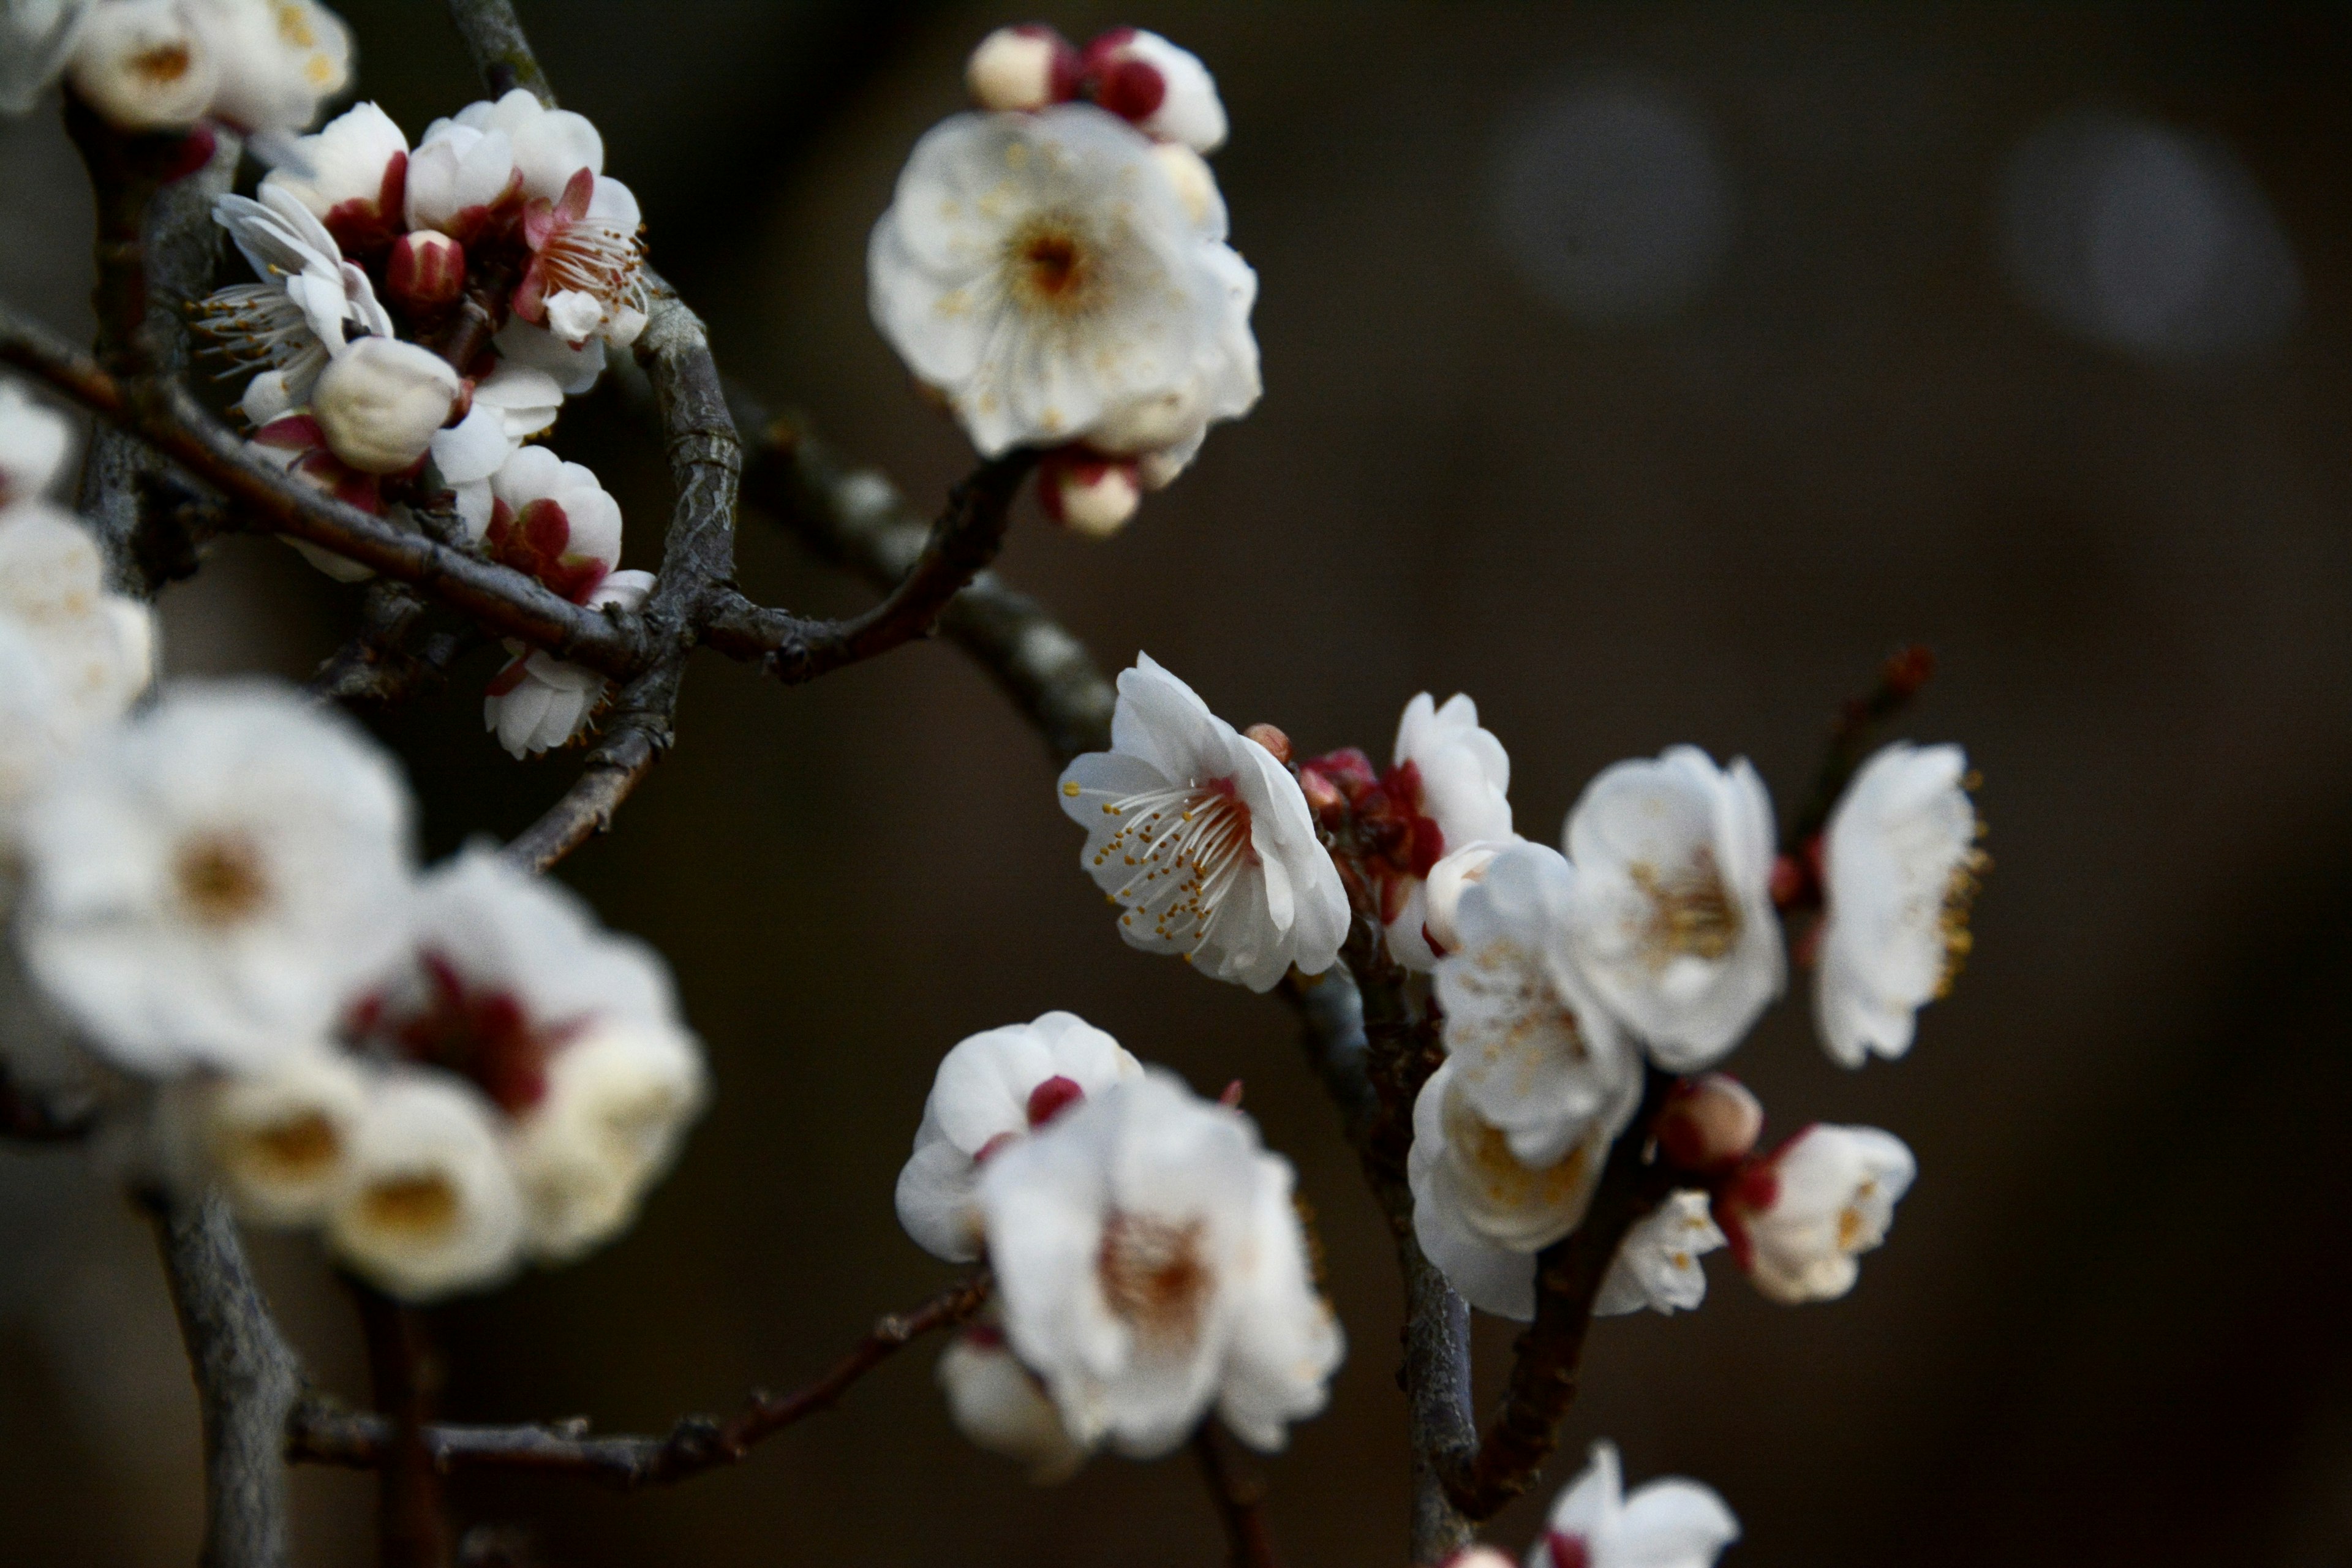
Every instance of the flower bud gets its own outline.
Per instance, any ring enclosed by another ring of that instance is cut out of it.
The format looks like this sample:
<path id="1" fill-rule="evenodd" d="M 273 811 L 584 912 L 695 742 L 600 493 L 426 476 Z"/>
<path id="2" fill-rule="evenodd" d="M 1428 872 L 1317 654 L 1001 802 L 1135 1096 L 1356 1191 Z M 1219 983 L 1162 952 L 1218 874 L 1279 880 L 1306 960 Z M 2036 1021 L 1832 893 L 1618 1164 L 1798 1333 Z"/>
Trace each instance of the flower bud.
<path id="1" fill-rule="evenodd" d="M 431 318 L 445 312 L 460 299 L 467 272 L 464 247 L 455 239 L 433 230 L 416 230 L 404 235 L 394 243 L 386 266 L 386 291 L 392 301 L 413 317 Z"/>
<path id="2" fill-rule="evenodd" d="M 1078 50 L 1056 31 L 1042 25 L 1030 24 L 999 28 L 982 40 L 966 63 L 966 83 L 976 106 L 986 110 L 1034 110 L 1075 97 L 1081 70 Z"/>
<path id="3" fill-rule="evenodd" d="M 1709 1073 L 1679 1085 L 1669 1096 L 1654 1129 L 1660 1149 L 1674 1165 L 1694 1173 L 1709 1174 L 1731 1169 L 1751 1153 L 1761 1133 L 1765 1115 L 1759 1099 L 1736 1079 L 1727 1074 Z"/>
<path id="4" fill-rule="evenodd" d="M 423 346 L 391 338 L 368 336 L 351 344 L 323 370 L 312 395 L 312 412 L 330 449 L 345 464 L 364 473 L 396 474 L 413 467 L 426 455 L 432 437 L 446 421 L 462 386 L 457 372 L 445 361 Z"/>
<path id="5" fill-rule="evenodd" d="M 1223 143 L 1227 133 L 1227 118 L 1212 77 L 1199 58 L 1157 35 L 1133 28 L 1118 28 L 1098 37 L 1088 45 L 1083 58 L 1085 86 L 1099 106 L 1127 119 L 1152 137 L 1182 142 L 1201 153 L 1212 153 Z"/>
<path id="6" fill-rule="evenodd" d="M 1465 1549 L 1446 1560 L 1444 1568 L 1517 1568 L 1516 1564 L 1505 1554 L 1494 1548 L 1483 1544 Z"/>
<path id="7" fill-rule="evenodd" d="M 1426 893 L 1423 934 L 1433 952 L 1441 957 L 1461 946 L 1457 922 L 1460 901 L 1467 888 L 1482 880 L 1492 861 L 1507 845 L 1481 841 L 1443 857 L 1433 865 L 1425 880 Z"/>
<path id="8" fill-rule="evenodd" d="M 109 123 L 122 131 L 138 132 L 184 128 L 205 117 L 219 84 L 219 65 L 205 40 L 173 0 L 120 0 L 92 10 L 68 69 L 73 89 Z"/>
<path id="9" fill-rule="evenodd" d="M 1243 731 L 1244 735 L 1262 746 L 1280 763 L 1287 764 L 1292 755 L 1291 742 L 1285 732 L 1273 724 L 1261 722 L 1250 726 Z"/>
<path id="10" fill-rule="evenodd" d="M 1080 450 L 1067 449 L 1049 455 L 1040 466 L 1039 496 L 1050 519 L 1091 538 L 1106 538 L 1125 525 L 1139 507 L 1142 489 L 1134 463 L 1103 458 Z"/>

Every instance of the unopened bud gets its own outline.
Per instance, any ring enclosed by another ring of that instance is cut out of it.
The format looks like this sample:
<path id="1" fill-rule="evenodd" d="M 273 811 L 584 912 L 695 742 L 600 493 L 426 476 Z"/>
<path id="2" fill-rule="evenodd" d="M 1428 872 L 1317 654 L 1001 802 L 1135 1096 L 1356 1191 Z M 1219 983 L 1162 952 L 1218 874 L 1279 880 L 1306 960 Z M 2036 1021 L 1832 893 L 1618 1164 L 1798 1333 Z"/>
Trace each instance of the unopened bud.
<path id="1" fill-rule="evenodd" d="M 467 276 L 467 258 L 461 243 L 447 236 L 427 228 L 404 234 L 394 245 L 386 264 L 386 290 L 393 302 L 412 317 L 433 318 L 445 312 L 461 298 Z"/>
<path id="2" fill-rule="evenodd" d="M 976 105 L 984 110 L 1034 110 L 1075 98 L 1081 71 L 1080 58 L 1075 47 L 1055 29 L 1038 24 L 1001 27 L 983 39 L 967 61 L 966 84 Z"/>
<path id="3" fill-rule="evenodd" d="M 176 0 L 117 0 L 91 9 L 68 69 L 73 90 L 102 118 L 120 130 L 140 132 L 184 128 L 205 117 L 219 83 L 219 62 Z"/>
<path id="4" fill-rule="evenodd" d="M 1300 784 L 1312 811 L 1319 817 L 1333 818 L 1344 813 L 1347 803 L 1345 796 L 1332 781 L 1314 766 L 1310 765 L 1301 769 L 1299 775 Z"/>
<path id="5" fill-rule="evenodd" d="M 393 474 L 409 469 L 425 457 L 434 434 L 445 425 L 462 387 L 457 373 L 441 357 L 420 345 L 385 337 L 366 337 L 349 345 L 321 374 L 312 395 L 312 410 L 330 449 L 346 465 L 366 473 Z"/>
<path id="6" fill-rule="evenodd" d="M 1202 154 L 1215 151 L 1226 140 L 1227 119 L 1212 76 L 1199 58 L 1155 34 L 1129 27 L 1103 33 L 1087 46 L 1083 58 L 1085 87 L 1099 106 L 1131 121 L 1149 135 L 1183 143 Z"/>
<path id="7" fill-rule="evenodd" d="M 1457 921 L 1460 902 L 1467 888 L 1482 880 L 1495 858 L 1507 845 L 1479 841 L 1440 858 L 1431 868 L 1425 881 L 1424 938 L 1435 953 L 1441 957 L 1461 946 Z"/>
<path id="8" fill-rule="evenodd" d="M 1285 732 L 1272 724 L 1261 722 L 1247 727 L 1243 732 L 1244 737 L 1256 742 L 1270 753 L 1277 763 L 1288 764 L 1292 754 L 1291 742 Z"/>
<path id="9" fill-rule="evenodd" d="M 1089 537 L 1104 539 L 1129 521 L 1140 502 L 1141 487 L 1134 464 L 1066 449 L 1049 456 L 1040 467 L 1039 495 L 1045 512 L 1054 521 Z"/>
<path id="10" fill-rule="evenodd" d="M 1446 1560 L 1442 1568 L 1517 1568 L 1511 1559 L 1502 1552 L 1489 1546 L 1479 1545 L 1467 1548 Z"/>
<path id="11" fill-rule="evenodd" d="M 1734 1168 L 1752 1152 L 1761 1134 L 1765 1113 L 1759 1099 L 1736 1079 L 1725 1074 L 1709 1073 L 1676 1086 L 1660 1112 L 1654 1131 L 1661 1151 L 1675 1166 L 1695 1173 L 1712 1174 Z"/>

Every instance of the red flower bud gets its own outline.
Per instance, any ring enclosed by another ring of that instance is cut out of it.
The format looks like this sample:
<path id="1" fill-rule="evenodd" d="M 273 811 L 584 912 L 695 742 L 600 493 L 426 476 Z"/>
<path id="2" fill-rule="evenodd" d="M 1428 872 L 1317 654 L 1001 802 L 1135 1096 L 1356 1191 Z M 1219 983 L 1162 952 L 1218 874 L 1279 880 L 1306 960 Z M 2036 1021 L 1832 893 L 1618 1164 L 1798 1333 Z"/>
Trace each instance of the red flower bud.
<path id="1" fill-rule="evenodd" d="M 386 291 L 393 302 L 412 318 L 430 318 L 446 311 L 461 299 L 467 276 L 465 249 L 457 240 L 433 230 L 418 230 L 403 235 L 394 245 L 386 264 Z"/>
<path id="2" fill-rule="evenodd" d="M 1678 1084 L 1660 1113 L 1654 1131 L 1660 1149 L 1674 1165 L 1694 1173 L 1711 1174 L 1729 1170 L 1747 1158 L 1755 1147 L 1763 1128 L 1764 1110 L 1755 1095 L 1729 1075 L 1711 1073 Z"/>

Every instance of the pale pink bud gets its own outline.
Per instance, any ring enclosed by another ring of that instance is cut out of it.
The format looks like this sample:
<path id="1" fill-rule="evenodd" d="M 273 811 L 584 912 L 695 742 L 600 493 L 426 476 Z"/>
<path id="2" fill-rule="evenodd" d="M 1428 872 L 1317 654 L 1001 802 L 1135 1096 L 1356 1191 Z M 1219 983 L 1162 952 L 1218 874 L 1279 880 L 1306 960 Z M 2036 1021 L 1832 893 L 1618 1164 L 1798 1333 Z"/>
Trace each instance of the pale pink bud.
<path id="1" fill-rule="evenodd" d="M 1728 1170 L 1746 1159 L 1755 1147 L 1763 1128 L 1765 1111 L 1755 1095 L 1729 1075 L 1712 1072 L 1677 1086 L 1660 1112 L 1654 1131 L 1660 1149 L 1674 1165 L 1692 1173 L 1705 1174 Z"/>
<path id="2" fill-rule="evenodd" d="M 1087 453 L 1065 451 L 1050 454 L 1040 467 L 1039 498 L 1050 519 L 1088 537 L 1105 538 L 1124 526 L 1139 506 L 1142 487 L 1133 462 L 1102 458 Z"/>
<path id="3" fill-rule="evenodd" d="M 454 237 L 425 228 L 406 233 L 394 243 L 386 265 L 386 291 L 392 301 L 411 316 L 430 318 L 446 310 L 461 298 L 467 274 L 465 248 Z"/>
<path id="4" fill-rule="evenodd" d="M 1269 723 L 1261 722 L 1251 725 L 1243 731 L 1244 735 L 1262 746 L 1280 763 L 1288 764 L 1292 754 L 1292 745 L 1286 734 L 1277 727 Z"/>
<path id="5" fill-rule="evenodd" d="M 990 110 L 1034 110 L 1075 97 L 1080 72 L 1080 58 L 1075 47 L 1050 26 L 1029 24 L 999 28 L 985 37 L 971 56 L 966 68 L 966 84 L 977 107 Z"/>

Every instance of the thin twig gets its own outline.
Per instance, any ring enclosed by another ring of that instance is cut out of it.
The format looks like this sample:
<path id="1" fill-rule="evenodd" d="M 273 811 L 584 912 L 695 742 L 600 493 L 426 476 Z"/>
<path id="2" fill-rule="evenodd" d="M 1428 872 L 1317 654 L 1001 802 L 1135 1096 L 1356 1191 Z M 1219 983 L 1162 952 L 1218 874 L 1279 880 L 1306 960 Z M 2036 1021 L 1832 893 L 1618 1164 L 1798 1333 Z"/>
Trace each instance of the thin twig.
<path id="1" fill-rule="evenodd" d="M 736 1415 L 723 1423 L 706 1416 L 683 1417 L 667 1436 L 590 1436 L 585 1421 L 499 1426 L 436 1425 L 424 1427 L 420 1437 L 436 1468 L 445 1473 L 480 1468 L 570 1475 L 625 1490 L 669 1485 L 741 1460 L 752 1447 L 805 1417 L 832 1407 L 857 1380 L 925 1333 L 962 1322 L 980 1309 L 992 1287 L 984 1270 L 959 1282 L 908 1313 L 887 1315 L 820 1380 L 782 1398 L 756 1392 Z M 296 1410 L 285 1430 L 285 1452 L 289 1460 L 371 1469 L 383 1465 L 397 1437 L 394 1424 L 382 1415 L 342 1411 L 321 1400 L 310 1400 Z"/>
<path id="2" fill-rule="evenodd" d="M 1198 1427 L 1191 1444 L 1224 1529 L 1232 1568 L 1279 1568 L 1279 1562 L 1263 1509 L 1266 1490 L 1263 1479 L 1246 1470 L 1233 1451 L 1230 1440 L 1212 1417 Z"/>
<path id="3" fill-rule="evenodd" d="M 614 813 L 643 781 L 671 741 L 668 715 L 675 706 L 675 687 L 666 693 L 644 689 L 659 680 L 658 670 L 631 689 L 577 780 L 547 812 L 504 847 L 509 860 L 537 873 L 547 871 L 592 837 L 610 830 Z"/>
<path id="4" fill-rule="evenodd" d="M 547 107 L 555 107 L 556 100 L 551 86 L 541 68 L 509 0 L 448 0 L 448 13 L 478 71 L 492 92 L 501 94 L 519 86 L 530 91 Z"/>
<path id="5" fill-rule="evenodd" d="M 1815 779 L 1782 841 L 1787 849 L 1797 851 L 1823 828 L 1838 799 L 1885 722 L 1903 711 L 1933 675 L 1936 664 L 1932 651 L 1923 645 L 1911 645 L 1896 650 L 1882 665 L 1875 686 L 1864 696 L 1846 700 L 1832 727 Z"/>
<path id="6" fill-rule="evenodd" d="M 370 1368 L 374 1404 L 391 1424 L 378 1501 L 379 1568 L 449 1568 L 451 1542 L 444 1502 L 444 1480 L 422 1441 L 439 1384 L 437 1363 L 419 1312 L 349 1276 L 345 1282 L 358 1307 Z"/>

